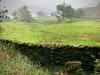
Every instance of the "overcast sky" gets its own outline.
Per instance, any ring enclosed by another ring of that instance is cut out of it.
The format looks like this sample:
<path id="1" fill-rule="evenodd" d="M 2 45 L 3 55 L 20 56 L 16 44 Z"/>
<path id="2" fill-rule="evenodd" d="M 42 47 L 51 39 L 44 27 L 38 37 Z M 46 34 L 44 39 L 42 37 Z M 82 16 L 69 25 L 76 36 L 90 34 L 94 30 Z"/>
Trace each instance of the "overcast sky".
<path id="1" fill-rule="evenodd" d="M 9 13 L 11 13 L 15 10 L 19 8 L 24 5 L 28 6 L 30 11 L 32 12 L 30 13 L 37 13 L 39 11 L 43 11 L 47 13 L 50 13 L 56 11 L 56 6 L 63 3 L 64 1 L 66 4 L 70 4 L 73 8 L 77 9 L 75 8 L 81 8 L 87 5 L 88 4 L 94 3 L 92 4 L 100 2 L 100 0 L 1 0 L 0 5 L 1 10 L 3 5 L 4 7 L 4 4 L 9 11 Z"/>
<path id="2" fill-rule="evenodd" d="M 72 7 L 76 8 L 84 6 L 90 3 L 96 2 L 100 2 L 100 0 L 22 0 L 23 2 L 33 5 L 44 7 L 44 6 L 48 6 L 48 7 L 52 5 L 53 6 L 55 6 L 64 2 L 68 3 L 66 4 L 71 4 L 72 6 Z"/>

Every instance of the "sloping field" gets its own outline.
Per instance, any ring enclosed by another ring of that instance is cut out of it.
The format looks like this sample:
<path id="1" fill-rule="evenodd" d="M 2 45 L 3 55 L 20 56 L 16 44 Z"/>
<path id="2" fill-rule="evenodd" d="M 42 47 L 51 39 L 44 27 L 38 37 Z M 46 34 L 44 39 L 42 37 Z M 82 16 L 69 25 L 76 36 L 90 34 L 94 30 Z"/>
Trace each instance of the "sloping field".
<path id="1" fill-rule="evenodd" d="M 2 39 L 8 39 L 18 41 L 29 43 L 49 43 L 54 44 L 58 43 L 61 44 L 78 45 L 80 44 L 85 45 L 96 45 L 96 46 L 100 45 L 100 22 L 86 21 L 82 21 L 80 22 L 65 23 L 61 24 L 49 24 L 31 23 L 15 22 L 11 22 L 1 23 L 1 27 L 2 26 L 4 31 L 3 32 L 1 38 Z"/>
<path id="2" fill-rule="evenodd" d="M 95 18 L 100 19 L 100 6 L 98 4 L 98 6 L 86 8 L 84 9 L 85 11 L 85 15 L 83 16 L 88 16 L 86 17 L 90 18 L 88 17 L 93 18 L 97 19 Z"/>

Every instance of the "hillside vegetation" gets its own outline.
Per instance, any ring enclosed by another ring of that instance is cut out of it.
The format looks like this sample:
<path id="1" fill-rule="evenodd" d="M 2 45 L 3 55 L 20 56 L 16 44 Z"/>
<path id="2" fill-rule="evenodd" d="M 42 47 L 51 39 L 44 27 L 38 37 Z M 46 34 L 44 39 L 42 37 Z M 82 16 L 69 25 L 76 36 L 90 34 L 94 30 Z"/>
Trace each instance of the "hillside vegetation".
<path id="1" fill-rule="evenodd" d="M 95 18 L 99 19 L 98 18 L 100 19 L 100 5 L 97 5 L 99 6 L 85 8 L 84 11 L 85 9 L 85 15 L 83 15 L 89 17 L 87 18 L 91 18 L 94 19 L 92 18 L 97 19 Z"/>
<path id="2" fill-rule="evenodd" d="M 100 22 L 88 21 L 83 21 L 79 22 L 72 22 L 60 24 L 49 24 L 31 23 L 15 22 L 10 22 L 2 23 L 1 26 L 2 26 L 4 30 L 2 34 L 1 39 L 7 39 L 11 40 L 24 42 L 29 43 L 46 43 L 57 44 L 55 43 L 63 44 L 78 45 L 78 44 L 87 45 L 100 45 L 100 39 L 99 41 L 100 35 L 99 36 L 100 32 Z"/>

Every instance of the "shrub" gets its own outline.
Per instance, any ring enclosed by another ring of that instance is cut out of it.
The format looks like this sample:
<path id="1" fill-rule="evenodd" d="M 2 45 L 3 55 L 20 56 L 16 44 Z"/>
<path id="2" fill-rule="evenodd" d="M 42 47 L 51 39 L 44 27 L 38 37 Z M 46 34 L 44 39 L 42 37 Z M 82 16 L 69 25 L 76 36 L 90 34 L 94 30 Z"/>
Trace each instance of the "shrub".
<path id="1" fill-rule="evenodd" d="M 100 75 L 100 59 L 98 58 L 97 60 L 96 57 L 94 55 L 90 55 L 95 59 L 94 64 L 94 68 L 95 66 L 94 70 L 94 74 L 92 75 Z"/>

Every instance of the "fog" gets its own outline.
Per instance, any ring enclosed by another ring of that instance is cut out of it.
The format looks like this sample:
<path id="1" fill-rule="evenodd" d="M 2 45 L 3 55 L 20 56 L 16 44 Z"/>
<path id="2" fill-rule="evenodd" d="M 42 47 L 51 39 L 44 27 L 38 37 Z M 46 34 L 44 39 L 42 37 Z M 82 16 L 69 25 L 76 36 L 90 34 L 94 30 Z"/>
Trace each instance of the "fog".
<path id="1" fill-rule="evenodd" d="M 100 0 L 22 0 L 23 2 L 33 5 L 40 6 L 44 8 L 48 7 L 52 7 L 51 8 L 57 5 L 57 4 L 61 4 L 62 2 L 66 2 L 67 4 L 71 4 L 74 8 L 78 8 L 86 5 L 90 3 L 97 2 L 99 2 Z"/>
<path id="2" fill-rule="evenodd" d="M 10 13 L 24 5 L 28 6 L 30 11 L 31 11 L 32 14 L 35 14 L 39 11 L 44 11 L 46 13 L 50 13 L 55 11 L 56 9 L 56 5 L 60 4 L 64 2 L 68 3 L 66 4 L 71 4 L 72 7 L 76 9 L 79 8 L 83 8 L 92 6 L 96 6 L 98 2 L 99 4 L 100 0 L 1 0 L 0 4 L 0 8 L 1 8 L 5 5 L 8 10 L 9 10 L 9 14 Z"/>

